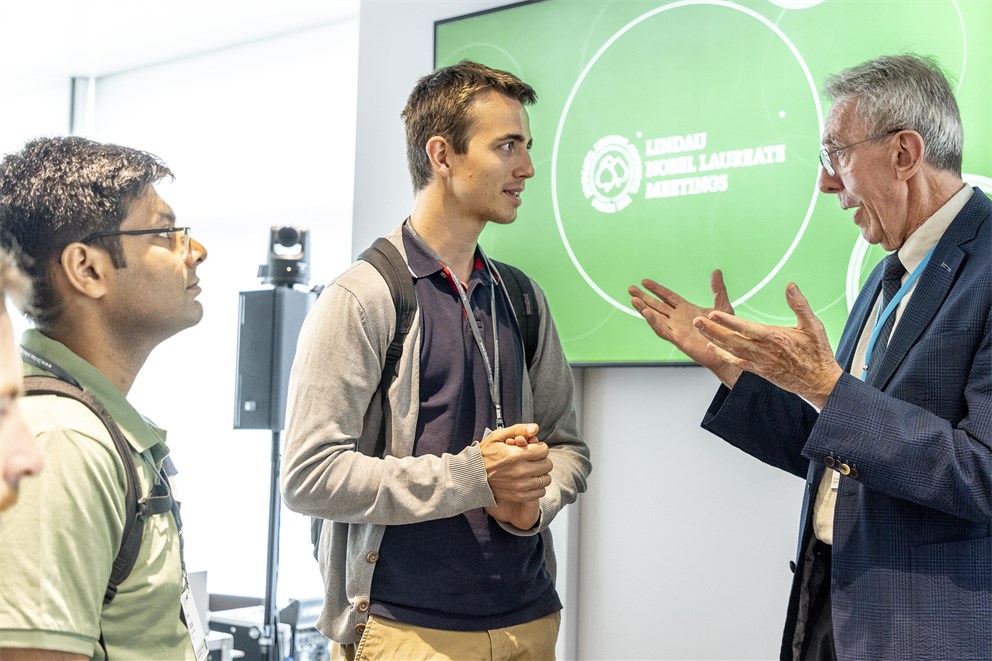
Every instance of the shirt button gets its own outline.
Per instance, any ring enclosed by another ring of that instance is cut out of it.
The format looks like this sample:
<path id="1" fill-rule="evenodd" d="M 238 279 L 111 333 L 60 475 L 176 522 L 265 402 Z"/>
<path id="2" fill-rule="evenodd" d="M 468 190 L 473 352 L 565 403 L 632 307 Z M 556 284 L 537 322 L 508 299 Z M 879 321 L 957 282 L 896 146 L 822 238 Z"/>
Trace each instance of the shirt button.
<path id="1" fill-rule="evenodd" d="M 850 473 L 849 477 L 853 479 L 857 479 L 859 476 L 859 472 L 857 468 L 853 466 L 851 467 L 850 468 Z"/>
<path id="2" fill-rule="evenodd" d="M 833 468 L 835 465 L 835 460 L 833 456 L 828 455 L 824 459 L 824 463 L 827 468 Z"/>
<path id="3" fill-rule="evenodd" d="M 355 625 L 354 630 L 357 635 L 361 636 L 366 628 L 366 624 L 364 623 L 359 623 Z"/>
<path id="4" fill-rule="evenodd" d="M 838 469 L 841 474 L 847 476 L 851 474 L 851 469 L 849 465 L 845 463 L 841 463 L 839 469 Z"/>
<path id="5" fill-rule="evenodd" d="M 367 600 L 362 600 L 357 603 L 357 607 L 360 612 L 367 612 L 369 608 L 370 604 Z"/>
<path id="6" fill-rule="evenodd" d="M 375 551 L 372 551 L 367 554 L 366 558 L 369 563 L 376 563 L 379 558 L 379 553 Z"/>

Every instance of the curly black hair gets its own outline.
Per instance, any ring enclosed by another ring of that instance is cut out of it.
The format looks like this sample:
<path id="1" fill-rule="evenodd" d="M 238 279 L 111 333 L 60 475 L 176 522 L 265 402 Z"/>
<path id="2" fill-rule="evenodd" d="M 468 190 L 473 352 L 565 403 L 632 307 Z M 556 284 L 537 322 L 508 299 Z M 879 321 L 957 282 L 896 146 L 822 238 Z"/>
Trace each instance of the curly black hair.
<path id="1" fill-rule="evenodd" d="M 35 323 L 43 328 L 57 317 L 60 308 L 50 281 L 50 266 L 60 258 L 65 247 L 94 233 L 117 231 L 129 212 L 131 204 L 144 193 L 146 187 L 173 175 L 170 169 L 157 157 L 146 152 L 117 145 L 100 143 L 80 137 L 54 137 L 31 140 L 21 151 L 6 155 L 0 163 L 0 245 L 10 250 L 16 255 L 21 268 L 31 280 L 33 295 L 28 309 Z M 91 241 L 108 252 L 116 269 L 126 266 L 119 237 L 106 237 Z"/>

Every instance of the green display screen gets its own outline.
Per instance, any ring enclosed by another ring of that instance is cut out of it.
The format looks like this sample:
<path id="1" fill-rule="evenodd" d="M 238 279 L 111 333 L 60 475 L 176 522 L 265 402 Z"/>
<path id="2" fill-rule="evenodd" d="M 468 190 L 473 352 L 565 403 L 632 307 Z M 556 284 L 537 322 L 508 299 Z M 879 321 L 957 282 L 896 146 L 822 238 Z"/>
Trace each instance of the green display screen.
<path id="1" fill-rule="evenodd" d="M 711 305 L 710 272 L 722 268 L 737 315 L 770 324 L 794 325 L 795 317 L 784 301 L 785 286 L 794 280 L 808 297 L 835 347 L 853 301 L 869 272 L 885 253 L 863 241 L 848 212 L 840 209 L 836 197 L 817 191 L 819 139 L 828 109 L 818 93 L 827 75 L 879 55 L 910 52 L 937 58 L 955 86 L 964 126 L 964 178 L 992 192 L 992 4 L 987 0 L 891 0 L 877 2 L 842 0 L 684 1 L 676 2 L 541 0 L 440 22 L 435 25 L 435 57 L 438 67 L 470 59 L 513 72 L 536 89 L 539 103 L 529 108 L 536 175 L 527 184 L 516 223 L 485 230 L 480 242 L 490 255 L 523 268 L 545 289 L 568 359 L 574 364 L 684 364 L 688 359 L 669 344 L 659 340 L 632 307 L 626 288 L 648 276 L 700 304 Z"/>

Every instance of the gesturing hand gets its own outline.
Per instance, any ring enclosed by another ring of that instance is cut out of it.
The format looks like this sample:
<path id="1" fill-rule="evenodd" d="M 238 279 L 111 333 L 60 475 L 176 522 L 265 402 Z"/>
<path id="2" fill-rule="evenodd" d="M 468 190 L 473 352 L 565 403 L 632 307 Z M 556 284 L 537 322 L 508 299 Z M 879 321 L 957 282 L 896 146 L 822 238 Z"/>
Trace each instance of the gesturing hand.
<path id="1" fill-rule="evenodd" d="M 651 294 L 647 293 L 635 285 L 628 288 L 633 307 L 639 312 L 658 336 L 670 342 L 692 359 L 711 370 L 729 387 L 733 386 L 740 374 L 740 370 L 722 360 L 709 348 L 706 338 L 702 337 L 693 324 L 694 319 L 716 310 L 729 315 L 734 314 L 721 271 L 716 270 L 712 272 L 710 285 L 714 296 L 714 307 L 706 308 L 693 304 L 673 291 L 650 279 L 643 280 L 642 284 Z"/>
<path id="2" fill-rule="evenodd" d="M 807 300 L 793 282 L 786 289 L 786 302 L 796 315 L 797 323 L 796 327 L 782 327 L 766 325 L 742 319 L 720 311 L 711 311 L 704 317 L 697 317 L 694 323 L 700 334 L 708 340 L 712 351 L 722 360 L 740 370 L 752 372 L 788 391 L 800 395 L 821 409 L 844 371 L 835 360 L 822 323 L 812 311 Z"/>

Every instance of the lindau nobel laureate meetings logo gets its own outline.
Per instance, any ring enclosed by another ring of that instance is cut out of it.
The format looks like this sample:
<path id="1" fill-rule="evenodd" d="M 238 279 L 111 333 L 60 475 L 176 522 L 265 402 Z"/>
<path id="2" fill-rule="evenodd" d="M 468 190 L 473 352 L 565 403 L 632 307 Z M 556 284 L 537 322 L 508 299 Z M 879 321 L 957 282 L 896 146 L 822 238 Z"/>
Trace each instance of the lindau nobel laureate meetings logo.
<path id="1" fill-rule="evenodd" d="M 640 189 L 642 178 L 647 180 L 644 199 L 656 199 L 725 192 L 730 187 L 726 170 L 782 163 L 786 161 L 786 149 L 784 143 L 712 152 L 706 152 L 708 138 L 706 131 L 644 140 L 644 153 L 647 160 L 643 161 L 637 147 L 623 136 L 609 135 L 598 140 L 585 157 L 581 175 L 583 192 L 594 208 L 604 213 L 615 213 L 627 207 Z M 639 131 L 636 136 L 641 139 L 643 134 Z"/>
<path id="2" fill-rule="evenodd" d="M 622 210 L 630 204 L 633 196 L 639 192 L 642 176 L 642 162 L 637 148 L 624 137 L 617 135 L 609 135 L 598 140 L 585 157 L 581 176 L 583 193 L 595 209 L 604 213 L 613 213 Z"/>

